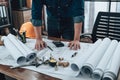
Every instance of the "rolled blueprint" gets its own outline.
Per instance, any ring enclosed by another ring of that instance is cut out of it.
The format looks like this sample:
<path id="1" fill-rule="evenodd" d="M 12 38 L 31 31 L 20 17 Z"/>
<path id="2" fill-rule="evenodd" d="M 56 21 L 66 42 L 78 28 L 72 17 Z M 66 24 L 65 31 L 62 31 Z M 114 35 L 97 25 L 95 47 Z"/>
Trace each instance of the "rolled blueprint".
<path id="1" fill-rule="evenodd" d="M 117 80 L 117 75 L 119 70 L 120 64 L 120 42 L 119 42 L 117 47 L 110 61 L 109 62 L 109 63 L 104 73 L 103 78 L 102 80 Z"/>
<path id="2" fill-rule="evenodd" d="M 80 73 L 81 68 L 83 64 L 94 51 L 101 43 L 102 41 L 103 40 L 99 39 L 92 45 L 90 46 L 92 47 L 89 47 L 88 51 L 82 55 L 78 58 L 75 59 L 71 64 L 71 69 L 74 71 L 78 71 L 77 75 L 76 76 Z"/>
<path id="3" fill-rule="evenodd" d="M 12 34 L 8 34 L 8 36 L 7 36 L 10 40 L 22 53 L 26 58 L 28 61 L 32 60 L 36 57 L 36 53 L 35 53 L 24 44 L 13 35 Z"/>
<path id="4" fill-rule="evenodd" d="M 3 36 L 1 39 L 4 43 L 5 46 L 13 57 L 18 64 L 22 64 L 26 62 L 26 58 L 22 55 L 21 51 L 15 46 L 14 45 L 8 38 L 9 37 Z"/>
<path id="5" fill-rule="evenodd" d="M 96 80 L 101 80 L 105 69 L 107 66 L 108 65 L 109 61 L 113 55 L 113 53 L 114 53 L 116 48 L 118 44 L 118 41 L 116 40 L 112 40 L 112 41 L 110 45 L 106 51 L 104 55 L 99 63 L 93 73 L 93 76 L 92 77 Z"/>
<path id="6" fill-rule="evenodd" d="M 91 76 L 97 65 L 103 56 L 106 50 L 111 42 L 112 41 L 108 38 L 104 38 L 102 42 L 98 47 L 88 59 L 83 65 L 81 71 L 81 73 L 85 76 Z"/>
<path id="7" fill-rule="evenodd" d="M 27 60 L 29 61 L 35 59 L 36 55 L 37 57 L 36 53 L 29 48 L 25 45 L 19 40 L 17 38 L 17 40 L 22 47 L 23 47 L 27 54 Z"/>

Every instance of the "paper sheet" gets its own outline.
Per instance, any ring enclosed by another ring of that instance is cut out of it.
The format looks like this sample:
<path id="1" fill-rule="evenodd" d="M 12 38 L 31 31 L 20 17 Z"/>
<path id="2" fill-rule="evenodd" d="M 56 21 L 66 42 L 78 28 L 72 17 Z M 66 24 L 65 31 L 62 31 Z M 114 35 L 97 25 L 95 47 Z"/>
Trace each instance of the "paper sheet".
<path id="1" fill-rule="evenodd" d="M 44 39 L 45 41 L 54 51 L 52 51 L 48 48 L 46 48 L 40 51 L 38 51 L 37 56 L 39 58 L 46 57 L 44 58 L 49 58 L 51 53 L 53 57 L 57 59 L 60 57 L 63 57 L 65 61 L 69 61 L 71 63 L 69 64 L 75 63 L 76 67 L 77 66 L 78 66 L 85 63 L 87 61 L 86 56 L 87 55 L 88 57 L 87 58 L 95 57 L 94 61 L 95 60 L 96 62 L 98 58 L 96 58 L 95 55 L 99 56 L 100 56 L 99 52 L 95 51 L 100 47 L 98 46 L 101 46 L 100 51 L 105 50 L 105 51 L 102 55 L 104 59 L 105 54 L 104 53 L 106 52 L 107 48 L 105 48 L 105 46 L 110 47 L 108 46 L 107 46 L 109 42 L 110 45 L 111 41 L 109 39 L 105 39 L 108 40 L 104 42 L 104 40 L 99 42 L 99 41 L 93 44 L 86 43 L 82 43 L 81 41 L 80 45 L 81 43 L 81 49 L 79 50 L 77 50 L 78 53 L 76 57 L 71 58 L 71 55 L 75 52 L 77 52 L 73 50 L 71 50 L 67 47 L 68 43 L 64 42 L 65 46 L 61 48 L 57 48 L 53 45 L 51 40 Z M 22 67 L 24 68 L 39 72 L 50 76 L 65 80 L 93 80 L 93 78 L 88 76 L 80 75 L 82 74 L 78 75 L 79 71 L 80 73 L 80 68 L 75 71 L 73 67 L 72 69 L 70 65 L 68 66 L 70 67 L 64 68 L 60 66 L 58 66 L 58 70 L 56 72 L 55 68 L 48 65 L 42 65 L 36 68 L 35 66 Z M 120 55 L 116 52 L 120 52 L 120 51 L 117 51 L 120 49 L 117 49 L 113 56 L 115 56 L 116 53 L 116 55 L 116 57 L 112 58 L 110 58 L 111 62 L 109 61 L 108 61 L 110 65 L 109 65 L 107 69 L 105 70 L 107 74 L 105 74 L 105 77 L 112 77 L 114 78 L 113 74 L 114 75 L 116 75 L 118 71 L 118 65 L 120 66 L 119 62 L 120 60 L 116 62 L 114 61 L 117 61 L 112 59 L 118 59 L 120 56 L 117 56 L 118 55 Z M 11 58 L 12 57 L 7 54 L 8 56 L 1 59 L 0 60 L 0 64 L 9 64 L 7 65 L 13 64 L 14 67 L 15 60 Z M 35 40 L 30 39 L 32 40 L 26 40 L 29 41 L 25 44 L 32 50 L 34 49 L 35 41 Z M 91 49 L 94 48 L 96 45 L 96 50 Z M 113 65 L 114 65 L 114 68 L 110 66 Z M 92 55 L 90 53 L 88 52 L 92 52 Z M 95 52 L 97 52 L 97 54 L 94 53 Z M 102 57 L 100 60 L 102 61 Z M 93 57 L 93 54 L 96 54 L 94 55 Z M 100 63 L 100 61 L 97 62 Z M 112 63 L 114 62 L 115 64 Z M 82 67 L 84 66 L 83 64 Z M 112 42 L 114 42 L 113 40 Z M 6 51 L 8 50 L 4 50 Z M 4 52 L 6 53 L 8 52 Z M 89 57 L 88 55 L 89 53 Z M 74 62 L 78 62 L 76 63 Z M 96 68 L 98 67 L 94 67 Z M 95 70 L 97 69 L 93 69 Z M 119 44 L 120 46 L 120 43 Z M 114 45 L 113 46 L 114 48 Z M 114 69 L 116 70 L 113 70 Z M 77 75 L 79 76 L 76 76 Z M 93 50 L 93 52 L 92 51 Z"/>
<path id="2" fill-rule="evenodd" d="M 9 50 L 8 52 L 4 46 L 0 46 L 0 60 L 4 59 L 5 58 L 10 55 L 9 52 Z"/>
<path id="3" fill-rule="evenodd" d="M 50 47 L 54 50 L 52 51 L 47 48 L 43 50 L 42 50 L 38 53 L 38 57 L 42 59 L 42 57 L 48 57 L 46 58 L 50 57 L 50 54 L 52 54 L 52 55 L 57 61 L 60 57 L 65 59 L 63 60 L 66 61 L 70 62 L 71 65 L 71 63 L 74 59 L 79 57 L 85 53 L 90 46 L 92 46 L 92 44 L 84 43 L 81 42 L 81 49 L 79 50 L 70 50 L 69 47 L 67 47 L 68 42 L 67 44 L 66 42 L 64 47 L 57 48 L 55 47 Z M 61 73 L 65 75 L 77 76 L 75 75 L 77 75 L 76 71 L 74 71 L 70 68 L 72 67 L 65 68 L 64 70 L 63 66 L 61 69 L 59 66 L 59 71 L 55 71 L 53 68 L 52 72 L 53 72 L 57 74 L 61 74 Z M 77 56 L 73 57 L 74 58 L 70 57 L 76 52 L 78 52 Z M 50 70 L 47 68 L 48 71 L 51 72 L 51 69 Z M 42 71 L 44 69 L 45 70 L 47 69 L 42 68 Z"/>
<path id="4" fill-rule="evenodd" d="M 82 43 L 81 41 L 81 49 L 76 51 L 77 50 L 71 50 L 67 47 L 68 43 L 65 43 L 63 42 L 65 46 L 64 47 L 56 48 L 52 43 L 51 45 L 52 41 L 50 42 L 51 41 L 46 41 L 45 39 L 45 41 L 47 44 L 48 45 L 54 50 L 52 52 L 50 49 L 46 48 L 42 50 L 38 53 L 37 54 L 38 57 L 42 59 L 42 57 L 46 57 L 44 58 L 48 57 L 46 58 L 50 57 L 50 55 L 51 53 L 53 57 L 54 57 L 57 61 L 59 57 L 65 58 L 64 59 L 64 61 L 69 61 L 71 65 L 71 61 L 72 61 L 76 58 L 80 57 L 82 55 L 86 52 L 88 48 L 92 46 L 92 44 L 86 43 Z M 47 66 L 40 66 L 39 70 L 42 71 L 40 70 L 44 71 L 47 70 L 47 72 L 51 73 L 58 74 L 62 75 L 75 77 L 77 73 L 75 72 L 77 71 L 74 71 L 70 68 L 72 67 L 65 68 L 61 67 L 57 67 L 60 69 L 57 71 L 54 70 L 56 69 L 49 67 L 51 66 L 47 67 L 49 66 L 45 67 Z M 76 52 L 78 52 L 77 56 L 72 58 L 70 57 Z M 100 39 L 99 41 L 101 41 Z"/>
<path id="5" fill-rule="evenodd" d="M 24 67 L 24 68 L 36 71 L 50 76 L 58 78 L 62 80 L 94 80 L 92 79 L 87 77 L 81 76 L 75 77 L 77 76 L 69 75 L 70 74 L 65 75 L 61 73 L 57 73 L 54 69 L 53 71 L 55 72 L 44 70 L 43 69 L 30 66 L 31 67 Z M 71 73 L 70 71 L 69 73 Z M 73 74 L 74 74 L 74 73 L 73 72 Z"/>

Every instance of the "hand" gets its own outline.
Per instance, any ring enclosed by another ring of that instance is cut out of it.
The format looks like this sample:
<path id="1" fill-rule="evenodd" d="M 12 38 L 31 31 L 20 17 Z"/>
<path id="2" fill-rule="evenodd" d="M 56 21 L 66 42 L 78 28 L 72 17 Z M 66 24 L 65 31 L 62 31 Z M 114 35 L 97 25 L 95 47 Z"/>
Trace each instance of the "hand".
<path id="1" fill-rule="evenodd" d="M 36 39 L 35 49 L 40 50 L 41 50 L 46 47 L 46 43 L 42 40 L 40 39 Z"/>
<path id="2" fill-rule="evenodd" d="M 68 47 L 71 47 L 69 48 L 75 50 L 80 49 L 80 42 L 77 40 L 73 40 L 75 41 L 71 41 L 68 45 Z"/>

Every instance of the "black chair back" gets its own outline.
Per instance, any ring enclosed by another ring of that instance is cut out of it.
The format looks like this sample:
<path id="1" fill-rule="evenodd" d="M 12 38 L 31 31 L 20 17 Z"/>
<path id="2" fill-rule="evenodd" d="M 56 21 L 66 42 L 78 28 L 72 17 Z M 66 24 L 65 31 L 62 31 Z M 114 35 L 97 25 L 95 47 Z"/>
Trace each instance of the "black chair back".
<path id="1" fill-rule="evenodd" d="M 112 12 L 99 12 L 96 19 L 93 29 L 92 34 L 92 39 L 94 43 L 97 39 L 101 38 L 99 39 L 103 38 L 108 37 L 111 39 L 115 39 L 119 41 L 120 41 L 120 13 Z"/>

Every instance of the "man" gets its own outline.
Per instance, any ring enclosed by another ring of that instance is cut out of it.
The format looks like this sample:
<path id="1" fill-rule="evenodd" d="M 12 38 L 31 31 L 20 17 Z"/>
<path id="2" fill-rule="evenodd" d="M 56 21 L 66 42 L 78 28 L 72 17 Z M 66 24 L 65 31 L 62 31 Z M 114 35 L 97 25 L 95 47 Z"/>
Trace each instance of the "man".
<path id="1" fill-rule="evenodd" d="M 41 49 L 45 48 L 45 43 L 42 39 L 41 34 L 42 18 L 42 9 L 43 5 L 46 5 L 47 12 L 48 18 L 47 17 L 48 36 L 56 37 L 61 38 L 61 37 L 65 39 L 72 40 L 69 44 L 68 46 L 72 49 L 75 49 L 76 50 L 80 48 L 79 39 L 80 41 L 80 35 L 82 27 L 82 23 L 84 20 L 84 0 L 33 0 L 32 3 L 32 17 L 31 21 L 34 26 L 34 28 L 36 36 L 36 43 L 35 47 L 37 50 L 41 50 Z"/>

